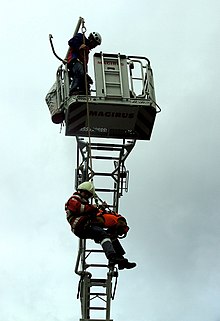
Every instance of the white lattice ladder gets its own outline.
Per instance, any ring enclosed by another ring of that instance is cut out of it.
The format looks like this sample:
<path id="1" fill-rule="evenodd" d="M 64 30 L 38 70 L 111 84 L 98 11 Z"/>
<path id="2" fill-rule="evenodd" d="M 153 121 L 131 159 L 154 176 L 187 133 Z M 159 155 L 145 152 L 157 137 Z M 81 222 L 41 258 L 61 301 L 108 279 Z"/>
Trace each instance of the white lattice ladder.
<path id="1" fill-rule="evenodd" d="M 83 181 L 91 179 L 95 179 L 96 191 L 98 195 L 103 194 L 111 196 L 111 203 L 107 202 L 114 211 L 118 211 L 119 204 L 119 200 L 123 193 L 127 188 L 128 171 L 126 171 L 124 163 L 130 153 L 135 145 L 135 141 L 119 140 L 113 143 L 105 139 L 96 139 L 96 141 L 89 142 L 87 138 L 81 137 L 76 137 L 77 145 L 77 165 L 75 179 L 76 177 L 76 186 Z M 80 321 L 113 321 L 110 317 L 110 312 L 111 302 L 114 298 L 118 273 L 117 268 L 109 269 L 107 259 L 100 248 L 100 244 L 95 245 L 94 241 L 80 239 L 79 244 L 79 249 L 75 271 L 80 277 L 78 292 L 78 296 L 81 302 L 81 310 L 82 316 Z M 112 182 L 112 187 L 100 186 L 96 185 L 96 178 L 110 178 Z M 106 161 L 111 166 L 111 170 L 100 171 L 95 169 L 94 163 L 102 161 L 106 164 L 105 168 L 108 168 Z M 92 169 L 90 166 L 90 157 L 92 160 Z M 101 319 L 96 317 L 102 313 Z M 96 263 L 102 258 L 102 263 Z M 98 272 L 98 277 L 93 274 Z M 92 317 L 94 313 L 95 318 Z M 92 262 L 88 262 L 92 259 Z"/>
<path id="2" fill-rule="evenodd" d="M 123 99 L 129 97 L 128 79 L 127 64 L 127 59 L 125 55 L 121 55 L 120 53 L 116 54 L 106 54 L 101 52 L 94 54 L 95 75 L 96 81 L 96 86 L 97 96 L 101 96 L 107 98 Z"/>
<path id="3" fill-rule="evenodd" d="M 79 285 L 78 290 L 78 298 L 80 298 L 81 304 L 81 311 L 82 317 L 79 321 L 114 321 L 110 317 L 110 312 L 111 302 L 114 298 L 117 281 L 118 273 L 116 268 L 109 269 L 105 258 L 106 263 L 89 263 L 88 261 L 91 256 L 99 254 L 99 255 L 104 257 L 104 252 L 99 249 L 88 249 L 86 245 L 88 241 L 80 239 L 79 244 L 79 250 L 76 264 L 75 271 L 80 277 Z M 95 268 L 96 273 L 99 271 L 102 276 L 98 276 L 93 277 L 93 272 L 90 271 Z M 99 318 L 93 318 L 93 314 L 99 315 Z M 114 286 L 113 285 L 113 279 L 115 279 Z"/>
<path id="4" fill-rule="evenodd" d="M 117 69 L 113 67 L 107 65 L 108 61 L 108 57 L 104 57 L 103 53 L 101 53 L 102 68 L 104 87 L 104 95 L 106 96 L 123 97 L 123 96 L 122 75 L 120 54 L 119 53 L 117 57 L 111 57 L 111 59 L 118 67 Z M 112 90 L 119 92 L 116 94 L 117 93 L 112 94 Z"/>
<path id="5" fill-rule="evenodd" d="M 115 211 L 118 212 L 119 200 L 123 194 L 123 192 L 128 190 L 128 183 L 129 173 L 125 167 L 125 161 L 135 145 L 135 141 L 129 140 L 130 141 L 123 140 L 119 140 L 115 143 L 110 143 L 106 140 L 98 139 L 97 142 L 93 142 L 89 145 L 85 138 L 77 137 L 77 157 L 76 182 L 76 186 L 83 181 L 95 178 L 110 178 L 111 182 L 110 186 L 98 186 L 96 183 L 96 190 L 97 194 L 103 194 L 108 197 L 107 194 L 112 195 L 111 200 L 108 200 L 109 207 Z M 95 170 L 95 164 L 99 162 L 105 162 L 105 171 Z M 93 168 L 90 167 L 89 157 L 91 157 L 93 165 Z M 107 168 L 111 166 L 111 169 Z"/>

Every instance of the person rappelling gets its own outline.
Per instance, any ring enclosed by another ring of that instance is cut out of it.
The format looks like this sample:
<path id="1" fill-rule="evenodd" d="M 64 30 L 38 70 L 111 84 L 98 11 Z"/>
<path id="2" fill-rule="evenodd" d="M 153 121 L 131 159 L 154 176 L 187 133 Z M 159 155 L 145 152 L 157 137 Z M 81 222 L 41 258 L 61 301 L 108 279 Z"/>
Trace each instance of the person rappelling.
<path id="1" fill-rule="evenodd" d="M 105 211 L 96 206 L 89 203 L 89 199 L 96 196 L 95 189 L 93 183 L 89 181 L 86 181 L 79 185 L 76 192 L 70 197 L 65 205 L 66 216 L 72 231 L 76 236 L 82 239 L 93 239 L 96 243 L 100 243 L 108 261 L 108 267 L 114 267 L 117 263 L 119 270 L 127 269 L 131 269 L 135 267 L 136 263 L 127 261 L 129 260 L 124 257 L 125 252 L 118 238 L 121 237 L 126 236 L 129 229 L 126 219 L 122 215 Z"/>

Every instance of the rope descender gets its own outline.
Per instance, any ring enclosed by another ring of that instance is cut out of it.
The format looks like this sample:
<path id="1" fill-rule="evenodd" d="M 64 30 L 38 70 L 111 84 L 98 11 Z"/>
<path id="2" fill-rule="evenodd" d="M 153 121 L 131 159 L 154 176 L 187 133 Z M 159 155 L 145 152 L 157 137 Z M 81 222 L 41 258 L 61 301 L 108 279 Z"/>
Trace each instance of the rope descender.
<path id="1" fill-rule="evenodd" d="M 87 30 L 85 26 L 85 22 L 83 18 L 82 23 L 82 25 L 81 30 L 82 34 L 86 34 L 85 33 Z"/>

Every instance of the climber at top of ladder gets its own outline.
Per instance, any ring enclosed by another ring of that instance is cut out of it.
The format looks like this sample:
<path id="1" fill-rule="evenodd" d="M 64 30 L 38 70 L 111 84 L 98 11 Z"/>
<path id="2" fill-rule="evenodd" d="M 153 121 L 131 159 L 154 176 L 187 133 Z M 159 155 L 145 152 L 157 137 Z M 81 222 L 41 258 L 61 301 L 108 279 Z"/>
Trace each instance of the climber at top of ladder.
<path id="1" fill-rule="evenodd" d="M 96 197 L 95 189 L 92 182 L 86 181 L 79 185 L 76 192 L 70 197 L 65 206 L 68 221 L 71 226 L 72 232 L 81 239 L 93 239 L 96 243 L 100 243 L 107 258 L 109 268 L 113 268 L 116 263 L 119 269 L 130 269 L 135 267 L 136 263 L 127 261 L 129 260 L 124 257 L 125 252 L 118 239 L 118 238 L 126 236 L 129 229 L 125 218 L 118 214 L 111 212 L 106 212 L 103 207 L 107 205 L 102 203 L 101 208 L 89 203 L 89 198 Z"/>
<path id="2" fill-rule="evenodd" d="M 91 32 L 88 37 L 88 39 L 86 38 L 84 33 L 77 33 L 74 37 L 70 39 L 68 43 L 69 47 L 67 58 L 67 66 L 69 71 L 69 75 L 71 82 L 70 84 L 69 95 L 85 95 L 90 93 L 89 85 L 93 83 L 92 79 L 88 76 L 87 71 L 87 65 L 89 58 L 89 54 L 90 50 L 100 45 L 102 40 L 100 34 L 97 32 Z"/>

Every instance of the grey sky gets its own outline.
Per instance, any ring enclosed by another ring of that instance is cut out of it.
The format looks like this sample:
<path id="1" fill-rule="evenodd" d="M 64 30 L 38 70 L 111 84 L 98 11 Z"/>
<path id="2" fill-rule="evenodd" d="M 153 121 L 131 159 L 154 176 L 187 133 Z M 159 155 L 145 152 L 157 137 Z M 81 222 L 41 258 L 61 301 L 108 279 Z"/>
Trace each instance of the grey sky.
<path id="1" fill-rule="evenodd" d="M 68 43 L 80 15 L 85 18 L 87 32 L 95 30 L 101 33 L 103 40 L 100 50 L 107 53 L 147 56 L 153 67 L 157 101 L 163 111 L 158 115 L 150 142 L 138 142 L 125 164 L 130 171 L 129 192 L 121 200 L 120 211 L 126 215 L 131 229 L 128 236 L 123 242 L 129 259 L 137 261 L 138 265 L 134 270 L 120 272 L 116 297 L 112 305 L 112 318 L 116 321 L 220 321 L 220 315 L 220 217 L 219 128 L 220 27 L 219 19 L 220 5 L 219 0 L 171 0 L 137 1 L 133 4 L 122 1 L 103 2 L 99 0 L 78 2 L 68 1 L 17 1 L 9 0 L 3 4 L 0 12 L 1 48 L 1 122 L 0 131 L 1 153 L 0 234 L 0 321 L 67 321 L 80 319 L 80 303 L 76 298 L 78 278 L 73 272 L 77 251 L 78 241 L 71 233 L 65 220 L 64 203 L 73 191 L 74 171 L 76 163 L 76 147 L 74 138 L 65 137 L 63 132 L 59 135 L 59 126 L 52 124 L 44 98 L 55 78 L 55 73 L 59 63 L 51 53 L 48 38 L 49 33 L 53 34 L 56 51 L 64 58 Z M 92 72 L 92 52 L 89 66 Z"/>

